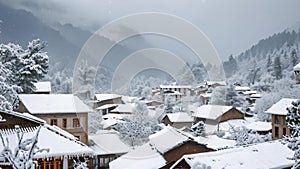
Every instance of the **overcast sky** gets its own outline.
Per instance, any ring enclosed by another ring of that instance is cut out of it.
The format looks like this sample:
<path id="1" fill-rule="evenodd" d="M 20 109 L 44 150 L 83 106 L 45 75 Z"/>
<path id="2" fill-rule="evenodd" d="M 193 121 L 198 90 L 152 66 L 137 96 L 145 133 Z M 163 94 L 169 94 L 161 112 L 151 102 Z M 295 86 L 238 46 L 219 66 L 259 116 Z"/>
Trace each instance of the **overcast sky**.
<path id="1" fill-rule="evenodd" d="M 34 0 L 10 0 L 5 2 L 16 9 L 24 9 L 31 12 L 45 22 L 51 24 L 56 22 L 65 23 L 70 23 L 76 26 L 93 31 L 97 29 L 102 25 L 114 19 L 127 15 L 139 12 L 161 12 L 173 14 L 186 19 L 199 27 L 209 38 L 213 43 L 220 54 L 224 58 L 231 54 L 237 54 L 250 47 L 259 40 L 281 31 L 296 24 L 300 21 L 300 0 L 205 0 L 115 0 L 48 0 L 44 1 Z"/>

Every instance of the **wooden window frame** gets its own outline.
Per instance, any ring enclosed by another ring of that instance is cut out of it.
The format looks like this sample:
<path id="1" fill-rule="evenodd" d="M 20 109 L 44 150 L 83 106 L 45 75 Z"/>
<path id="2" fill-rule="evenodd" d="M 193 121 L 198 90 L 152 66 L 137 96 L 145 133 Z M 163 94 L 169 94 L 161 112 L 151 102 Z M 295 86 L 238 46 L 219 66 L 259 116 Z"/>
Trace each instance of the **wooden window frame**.
<path id="1" fill-rule="evenodd" d="M 52 119 L 50 119 L 50 125 L 56 125 L 57 127 L 58 121 L 58 120 L 54 118 Z"/>
<path id="2" fill-rule="evenodd" d="M 80 128 L 80 119 L 78 118 L 73 118 L 73 128 Z"/>
<path id="3" fill-rule="evenodd" d="M 62 128 L 67 128 L 67 118 L 63 118 L 62 121 Z"/>

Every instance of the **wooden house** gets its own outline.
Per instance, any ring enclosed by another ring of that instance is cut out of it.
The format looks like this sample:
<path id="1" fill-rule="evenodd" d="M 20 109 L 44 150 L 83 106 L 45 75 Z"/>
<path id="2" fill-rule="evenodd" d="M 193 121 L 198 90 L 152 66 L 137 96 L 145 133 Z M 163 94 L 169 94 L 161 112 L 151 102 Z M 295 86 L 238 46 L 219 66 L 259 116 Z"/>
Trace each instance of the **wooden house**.
<path id="1" fill-rule="evenodd" d="M 184 155 L 188 154 L 201 153 L 205 152 L 214 151 L 213 149 L 207 148 L 205 144 L 202 144 L 198 142 L 191 136 L 170 126 L 166 126 L 166 127 L 154 134 L 149 136 L 149 142 L 133 150 L 117 159 L 113 161 L 109 164 L 111 169 L 121 169 L 126 168 L 137 169 L 141 168 L 145 169 L 156 168 L 168 168 Z"/>
<path id="2" fill-rule="evenodd" d="M 233 119 L 244 119 L 244 114 L 234 107 L 233 106 L 213 105 L 203 105 L 199 107 L 190 107 L 192 108 L 191 111 L 194 112 L 192 115 L 194 118 L 195 123 L 202 121 L 206 124 L 209 125 L 217 125 L 221 122 L 222 122 Z"/>
<path id="3" fill-rule="evenodd" d="M 287 169 L 293 167 L 294 162 L 289 159 L 295 153 L 285 145 L 278 141 L 275 142 L 271 142 L 259 143 L 251 145 L 244 147 L 240 147 L 223 150 L 211 152 L 195 154 L 185 155 L 180 159 L 172 166 L 169 168 L 174 169 L 180 169 L 203 168 L 221 169 L 222 168 L 246 169 L 261 168 L 278 168 Z"/>
<path id="4" fill-rule="evenodd" d="M 192 125 L 194 121 L 193 117 L 187 113 L 185 112 L 179 112 L 175 113 L 168 113 L 164 116 L 162 120 L 165 125 L 169 125 L 175 128 L 180 129 L 184 127 L 186 127 L 190 128 Z"/>
<path id="5" fill-rule="evenodd" d="M 121 95 L 113 94 L 95 94 L 94 99 L 94 107 L 95 109 L 99 107 L 104 105 L 108 105 L 123 104 L 122 97 Z"/>
<path id="6" fill-rule="evenodd" d="M 72 134 L 76 137 L 82 142 L 86 144 L 88 143 L 88 113 L 91 112 L 91 109 L 81 101 L 78 97 L 71 94 L 20 94 L 19 97 L 20 102 L 19 107 L 15 110 L 18 112 L 25 113 L 29 113 L 46 121 L 48 124 L 57 126 L 68 132 Z"/>
<path id="7" fill-rule="evenodd" d="M 37 136 L 37 142 L 36 146 L 42 149 L 46 149 L 49 151 L 43 151 L 38 153 L 33 156 L 33 161 L 37 162 L 36 168 L 39 169 L 51 168 L 52 169 L 67 169 L 71 167 L 73 162 L 72 159 L 79 157 L 87 157 L 93 155 L 93 150 L 88 147 L 72 135 L 55 126 L 51 126 L 45 123 L 45 121 L 26 113 L 22 113 L 12 112 L 8 113 L 4 112 L 0 112 L 1 117 L 0 128 L 0 132 L 3 138 L 9 143 L 8 146 L 10 150 L 14 151 L 19 142 L 18 135 L 19 131 L 23 134 L 22 141 L 26 139 L 30 139 Z M 0 157 L 0 168 L 8 168 L 12 169 L 11 165 L 6 158 Z M 2 152 L 4 146 L 2 141 L 0 145 L 0 149 Z"/>
<path id="8" fill-rule="evenodd" d="M 287 107 L 291 106 L 291 104 L 292 102 L 297 100 L 298 99 L 294 99 L 282 98 L 282 99 L 270 107 L 266 112 L 266 113 L 271 114 L 272 118 L 272 138 L 275 139 L 280 139 L 284 137 L 282 136 L 289 135 L 290 135 L 291 131 L 290 130 L 287 126 L 286 119 L 287 111 Z"/>
<path id="9" fill-rule="evenodd" d="M 89 147 L 93 149 L 94 151 L 94 156 L 91 163 L 90 164 L 90 168 L 95 168 L 102 169 L 109 168 L 109 162 L 110 162 L 127 153 L 130 149 L 130 147 L 123 143 L 118 136 L 116 131 L 112 130 L 108 131 L 105 131 L 97 132 L 97 134 L 91 135 L 89 135 Z"/>
<path id="10" fill-rule="evenodd" d="M 206 81 L 205 84 L 207 88 L 215 88 L 219 86 L 226 86 L 226 82 L 224 81 Z"/>

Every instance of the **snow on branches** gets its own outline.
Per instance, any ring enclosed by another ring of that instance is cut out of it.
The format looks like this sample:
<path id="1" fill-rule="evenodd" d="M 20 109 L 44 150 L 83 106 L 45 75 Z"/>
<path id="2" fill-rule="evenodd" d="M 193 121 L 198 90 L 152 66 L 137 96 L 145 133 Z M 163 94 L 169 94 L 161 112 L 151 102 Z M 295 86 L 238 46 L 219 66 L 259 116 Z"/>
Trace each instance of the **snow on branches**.
<path id="1" fill-rule="evenodd" d="M 136 101 L 135 104 L 133 111 L 133 114 L 128 117 L 124 119 L 126 121 L 123 123 L 119 123 L 114 126 L 114 129 L 119 132 L 119 135 L 121 139 L 129 145 L 133 147 L 137 145 L 140 145 L 148 141 L 150 139 L 147 137 L 155 132 L 161 128 L 157 125 L 157 121 L 153 118 L 149 117 L 148 112 L 147 106 L 143 103 Z"/>
<path id="2" fill-rule="evenodd" d="M 7 44 L 0 44 L 0 87 L 1 91 L 0 104 L 1 110 L 9 111 L 13 109 L 13 105 L 17 97 L 17 93 L 30 93 L 34 92 L 35 88 L 34 83 L 42 79 L 48 71 L 48 57 L 47 53 L 42 50 L 46 47 L 46 43 L 37 39 L 30 42 L 26 49 L 24 49 L 19 45 L 11 43 Z"/>
<path id="3" fill-rule="evenodd" d="M 49 152 L 49 149 L 41 149 L 37 146 L 38 138 L 41 127 L 41 126 L 38 128 L 35 136 L 31 138 L 23 140 L 23 134 L 21 131 L 20 127 L 16 124 L 15 129 L 18 140 L 18 144 L 14 150 L 11 149 L 10 144 L 7 138 L 5 138 L 0 132 L 1 142 L 4 148 L 1 153 L 0 157 L 5 159 L 9 164 L 11 164 L 14 169 L 32 169 L 36 168 L 37 163 L 33 161 L 33 156 L 38 153 L 41 152 L 45 151 Z"/>
<path id="4" fill-rule="evenodd" d="M 293 159 L 296 161 L 292 168 L 295 169 L 300 168 L 300 127 L 300 100 L 298 100 L 294 102 L 293 101 L 291 106 L 287 108 L 288 112 L 286 118 L 287 125 L 291 130 L 292 132 L 290 136 L 285 137 L 284 141 L 287 141 L 288 143 L 288 147 L 295 152 L 294 157 Z"/>

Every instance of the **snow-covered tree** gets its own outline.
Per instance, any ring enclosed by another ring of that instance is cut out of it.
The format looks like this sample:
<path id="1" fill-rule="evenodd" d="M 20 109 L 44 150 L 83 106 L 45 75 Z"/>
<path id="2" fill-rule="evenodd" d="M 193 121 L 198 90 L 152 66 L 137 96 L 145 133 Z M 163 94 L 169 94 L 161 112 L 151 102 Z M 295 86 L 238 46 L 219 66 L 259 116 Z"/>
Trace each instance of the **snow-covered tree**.
<path id="1" fill-rule="evenodd" d="M 49 149 L 42 149 L 37 146 L 40 130 L 42 126 L 40 126 L 37 130 L 36 134 L 31 138 L 27 139 L 23 139 L 23 134 L 19 126 L 15 126 L 17 127 L 15 128 L 18 140 L 18 145 L 14 148 L 16 149 L 11 149 L 9 141 L 0 132 L 1 141 L 3 148 L 3 149 L 0 155 L 2 157 L 15 169 L 35 169 L 37 165 L 37 162 L 33 161 L 33 156 L 38 153 L 45 151 L 49 152 Z"/>
<path id="2" fill-rule="evenodd" d="M 88 161 L 86 158 L 84 162 L 83 163 L 80 159 L 74 160 L 73 158 L 73 168 L 76 169 L 88 169 Z"/>
<path id="3" fill-rule="evenodd" d="M 195 83 L 195 78 L 193 73 L 188 63 L 186 63 L 186 65 L 180 69 L 177 75 L 177 79 L 178 79 L 177 83 L 183 85 L 190 85 Z"/>
<path id="4" fill-rule="evenodd" d="M 173 113 L 174 112 L 175 100 L 173 97 L 169 96 L 166 98 L 165 104 L 164 113 Z"/>
<path id="5" fill-rule="evenodd" d="M 78 80 L 79 81 L 73 82 L 77 84 L 73 84 L 75 92 L 75 94 L 79 96 L 79 98 L 85 102 L 86 103 L 88 103 L 89 100 L 92 99 L 94 92 L 94 76 L 96 73 L 96 68 L 95 68 L 92 66 L 88 65 L 88 61 L 84 61 L 81 63 L 80 64 L 76 75 Z"/>
<path id="6" fill-rule="evenodd" d="M 221 86 L 217 87 L 213 90 L 211 99 L 210 100 L 210 104 L 221 105 L 225 105 L 239 107 L 243 105 L 245 101 L 245 98 L 242 96 L 237 94 L 233 86 L 234 85 L 229 85 L 231 86 Z"/>
<path id="7" fill-rule="evenodd" d="M 6 68 L 8 68 L 10 71 L 8 82 L 9 84 L 13 84 L 21 87 L 23 93 L 31 93 L 35 91 L 34 83 L 42 79 L 48 71 L 48 56 L 44 49 L 46 47 L 46 43 L 38 39 L 29 42 L 27 49 L 22 49 L 22 47 L 18 45 L 12 43 L 6 44 L 0 44 L 0 62 L 2 62 Z"/>
<path id="8" fill-rule="evenodd" d="M 236 145 L 239 146 L 256 143 L 260 143 L 272 140 L 272 139 L 270 134 L 264 135 L 260 135 L 256 132 L 252 130 L 245 128 L 247 127 L 241 126 L 243 127 L 235 127 L 237 128 L 231 127 L 230 132 L 230 134 L 229 139 L 236 140 Z"/>
<path id="9" fill-rule="evenodd" d="M 133 114 L 128 117 L 124 119 L 126 121 L 123 123 L 119 123 L 114 126 L 114 129 L 119 132 L 119 135 L 122 140 L 129 145 L 133 147 L 139 145 L 140 145 L 148 141 L 149 140 L 148 136 L 152 134 L 159 130 L 161 128 L 157 125 L 157 121 L 149 116 L 147 106 L 143 103 L 136 101 L 134 107 Z"/>
<path id="10" fill-rule="evenodd" d="M 88 114 L 88 132 L 94 134 L 99 130 L 101 130 L 103 127 L 101 123 L 102 119 L 102 113 L 98 111 L 94 111 L 89 113 Z"/>
<path id="11" fill-rule="evenodd" d="M 38 39 L 28 43 L 29 44 L 26 50 L 20 46 L 12 43 L 6 44 L 0 44 L 0 87 L 1 91 L 0 95 L 0 104 L 1 110 L 8 111 L 12 110 L 17 102 L 17 93 L 31 93 L 35 90 L 34 83 L 38 81 L 44 77 L 48 70 L 48 58 L 47 54 L 44 50 L 46 44 Z"/>
<path id="12" fill-rule="evenodd" d="M 276 57 L 275 58 L 273 64 L 273 70 L 274 68 L 273 72 L 274 70 L 274 75 L 276 78 L 278 80 L 282 78 L 282 71 L 280 57 L 278 56 Z"/>
<path id="13" fill-rule="evenodd" d="M 292 168 L 295 169 L 299 168 L 300 166 L 300 100 L 298 100 L 294 102 L 293 101 L 291 106 L 287 108 L 288 112 L 287 116 L 286 117 L 287 126 L 291 129 L 292 132 L 290 136 L 286 137 L 285 140 L 288 141 L 288 147 L 294 151 L 294 158 L 292 158 L 296 161 Z"/>
<path id="14" fill-rule="evenodd" d="M 205 126 L 204 122 L 200 121 L 196 127 L 195 125 L 192 129 L 192 134 L 196 137 L 201 136 L 205 136 L 206 135 L 205 130 Z"/>

